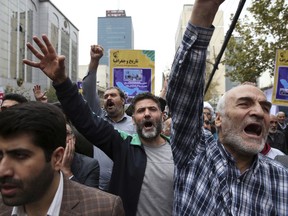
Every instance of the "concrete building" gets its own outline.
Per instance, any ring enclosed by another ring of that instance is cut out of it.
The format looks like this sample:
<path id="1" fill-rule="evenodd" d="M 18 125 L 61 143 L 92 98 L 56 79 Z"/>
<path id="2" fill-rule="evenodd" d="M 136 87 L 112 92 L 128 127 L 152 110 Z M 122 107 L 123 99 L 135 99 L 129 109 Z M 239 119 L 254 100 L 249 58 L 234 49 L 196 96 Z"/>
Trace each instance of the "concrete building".
<path id="1" fill-rule="evenodd" d="M 109 67 L 106 65 L 99 65 L 97 71 L 97 85 L 98 91 L 104 91 L 108 86 L 108 81 Z M 79 65 L 79 71 L 78 75 L 79 75 L 78 81 L 80 81 L 81 82 L 83 78 L 87 75 L 88 69 L 88 65 Z"/>
<path id="2" fill-rule="evenodd" d="M 109 58 L 108 54 L 110 49 L 134 49 L 134 32 L 133 28 L 132 19 L 130 16 L 126 16 L 125 10 L 106 10 L 106 17 L 98 17 L 98 43 L 103 47 L 105 51 L 104 55 L 100 61 L 100 64 L 109 65 Z"/>
<path id="3" fill-rule="evenodd" d="M 208 48 L 207 57 L 207 63 L 211 65 L 211 70 L 213 69 L 212 64 L 214 64 L 216 57 L 220 51 L 224 40 L 224 22 L 223 11 L 219 10 L 216 15 L 213 24 L 215 28 L 213 35 Z M 190 18 L 193 6 L 192 4 L 184 4 L 183 7 L 182 13 L 181 13 L 178 26 L 176 33 L 175 40 L 175 51 L 179 47 L 185 30 L 188 22 Z M 223 64 L 219 64 L 219 68 L 216 72 L 213 78 L 213 81 L 217 82 L 218 85 L 214 88 L 216 88 L 215 95 L 213 95 L 213 101 L 218 101 L 218 99 L 225 91 L 225 67 Z M 226 58 L 223 54 L 222 59 Z"/>
<path id="4" fill-rule="evenodd" d="M 97 72 L 97 85 L 98 91 L 100 98 L 106 88 L 109 87 L 109 49 L 134 49 L 134 34 L 132 22 L 132 18 L 130 16 L 126 16 L 125 10 L 106 10 L 106 17 L 98 17 L 98 34 L 97 38 L 98 38 L 97 44 L 101 45 L 104 49 L 104 54 L 100 61 Z M 82 80 L 87 73 L 88 65 L 79 65 L 79 76 L 78 80 Z"/>
<path id="5" fill-rule="evenodd" d="M 42 85 L 43 89 L 48 89 L 51 85 L 51 81 L 41 72 L 37 69 L 34 69 L 23 64 L 21 59 L 25 58 L 32 59 L 32 55 L 30 51 L 27 50 L 26 45 L 27 42 L 33 43 L 32 38 L 34 35 L 41 36 L 42 34 L 46 34 L 52 42 L 55 47 L 57 52 L 66 56 L 65 64 L 70 77 L 74 81 L 76 81 L 78 76 L 78 30 L 69 20 L 64 14 L 62 14 L 52 2 L 48 0 L 19 0 L 15 1 L 9 0 L 0 0 L 0 50 L 0 87 L 6 88 L 8 84 L 12 88 L 24 87 L 26 91 L 32 91 L 33 86 L 36 84 Z M 39 60 L 34 58 L 33 60 L 37 61 Z"/>

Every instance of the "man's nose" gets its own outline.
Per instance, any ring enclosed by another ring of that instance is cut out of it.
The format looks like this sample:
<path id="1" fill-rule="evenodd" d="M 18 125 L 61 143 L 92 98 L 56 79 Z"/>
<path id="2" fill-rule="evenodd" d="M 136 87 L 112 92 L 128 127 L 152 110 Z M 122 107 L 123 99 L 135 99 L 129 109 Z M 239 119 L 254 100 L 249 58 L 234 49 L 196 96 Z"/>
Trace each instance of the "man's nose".
<path id="1" fill-rule="evenodd" d="M 262 106 L 258 103 L 257 103 L 253 106 L 252 110 L 252 114 L 257 116 L 258 117 L 263 118 L 264 116 L 264 111 Z"/>
<path id="2" fill-rule="evenodd" d="M 9 159 L 6 159 L 5 157 L 1 159 L 0 162 L 0 178 L 4 177 L 13 176 L 13 174 L 12 163 L 7 160 Z"/>
<path id="3" fill-rule="evenodd" d="M 146 117 L 150 116 L 149 117 L 151 116 L 149 109 L 145 109 L 144 114 L 145 118 Z"/>

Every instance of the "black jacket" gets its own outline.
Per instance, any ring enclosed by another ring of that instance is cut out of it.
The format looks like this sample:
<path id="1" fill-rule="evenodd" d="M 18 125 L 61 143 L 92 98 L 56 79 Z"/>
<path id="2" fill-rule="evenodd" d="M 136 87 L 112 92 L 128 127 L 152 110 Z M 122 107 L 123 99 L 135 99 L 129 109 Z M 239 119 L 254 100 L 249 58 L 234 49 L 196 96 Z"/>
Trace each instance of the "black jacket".
<path id="1" fill-rule="evenodd" d="M 82 134 L 92 143 L 96 143 L 98 147 L 112 159 L 114 163 L 112 174 L 110 182 L 109 192 L 120 196 L 123 202 L 126 216 L 132 216 L 136 215 L 137 206 L 146 167 L 147 157 L 143 146 L 137 134 L 131 135 L 115 130 L 111 124 L 99 117 L 93 115 L 87 103 L 78 92 L 77 84 L 72 84 L 71 80 L 67 79 L 65 82 L 59 85 L 54 85 L 57 96 L 62 105 L 64 111 L 78 131 Z"/>
<path id="2" fill-rule="evenodd" d="M 272 147 L 278 149 L 284 153 L 286 154 L 288 153 L 288 149 L 287 147 L 285 134 L 279 130 L 277 130 L 276 133 L 269 133 L 266 142 Z"/>

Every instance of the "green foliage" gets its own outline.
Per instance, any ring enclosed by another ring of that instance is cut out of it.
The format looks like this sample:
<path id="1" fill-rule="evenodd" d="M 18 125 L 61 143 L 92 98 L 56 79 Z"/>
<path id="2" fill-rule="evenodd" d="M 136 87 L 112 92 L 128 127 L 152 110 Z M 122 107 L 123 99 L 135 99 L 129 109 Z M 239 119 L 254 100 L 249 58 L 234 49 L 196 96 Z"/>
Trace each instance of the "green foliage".
<path id="1" fill-rule="evenodd" d="M 218 91 L 216 89 L 219 84 L 215 79 L 212 79 L 212 80 L 206 93 L 204 97 L 204 101 L 210 101 L 214 99 L 216 95 L 217 96 L 218 95 Z M 212 71 L 212 67 L 211 63 L 207 62 L 206 63 L 206 71 L 205 82 L 205 86 L 206 86 Z"/>
<path id="2" fill-rule="evenodd" d="M 57 98 L 55 89 L 52 87 L 50 87 L 47 91 L 46 95 L 48 99 L 49 104 L 50 103 L 57 102 L 58 100 L 58 98 Z"/>
<path id="3" fill-rule="evenodd" d="M 230 39 L 225 56 L 225 64 L 232 67 L 232 72 L 225 74 L 233 81 L 237 81 L 242 83 L 246 81 L 255 82 L 263 72 L 268 71 L 272 77 L 273 76 L 274 68 L 274 62 L 276 53 L 276 49 L 288 49 L 288 36 L 287 32 L 288 24 L 287 22 L 288 18 L 288 7 L 284 0 L 253 0 L 251 7 L 247 9 L 250 13 L 249 17 L 246 15 L 243 19 L 239 20 L 235 30 L 239 37 L 235 36 L 235 35 Z"/>

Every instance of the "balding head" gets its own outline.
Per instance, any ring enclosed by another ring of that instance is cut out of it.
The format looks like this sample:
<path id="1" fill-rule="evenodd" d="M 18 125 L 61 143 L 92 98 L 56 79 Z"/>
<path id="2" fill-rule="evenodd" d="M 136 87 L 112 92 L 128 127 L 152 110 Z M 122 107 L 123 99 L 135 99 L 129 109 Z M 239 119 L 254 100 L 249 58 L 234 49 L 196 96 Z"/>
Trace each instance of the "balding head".
<path id="1" fill-rule="evenodd" d="M 286 114 L 284 112 L 280 111 L 275 115 L 277 116 L 277 120 L 280 124 L 284 124 L 286 119 Z"/>
<path id="2" fill-rule="evenodd" d="M 251 90 L 254 91 L 256 91 L 259 96 L 261 95 L 266 101 L 266 97 L 264 93 L 257 87 L 254 84 L 247 82 L 243 84 L 233 88 L 229 90 L 219 99 L 216 110 L 217 112 L 224 113 L 227 107 L 226 106 L 226 102 L 229 104 L 233 98 L 240 97 L 241 92 L 243 94 L 244 94 Z"/>
<path id="3" fill-rule="evenodd" d="M 271 106 L 271 103 L 267 101 L 265 94 L 258 88 L 253 85 L 245 84 L 236 87 L 226 92 L 219 101 L 217 108 L 217 115 L 215 120 L 219 135 L 219 139 L 228 150 L 229 151 L 237 155 L 237 154 L 248 155 L 246 154 L 254 155 L 261 151 L 263 147 L 268 134 L 270 118 L 269 114 Z"/>

